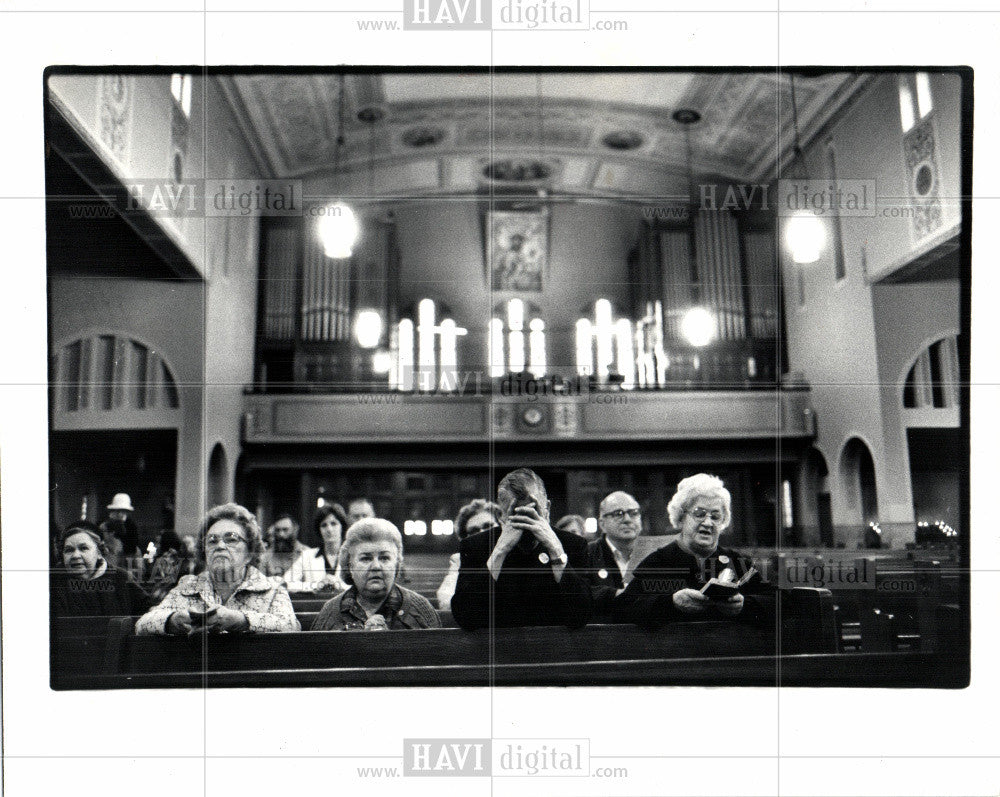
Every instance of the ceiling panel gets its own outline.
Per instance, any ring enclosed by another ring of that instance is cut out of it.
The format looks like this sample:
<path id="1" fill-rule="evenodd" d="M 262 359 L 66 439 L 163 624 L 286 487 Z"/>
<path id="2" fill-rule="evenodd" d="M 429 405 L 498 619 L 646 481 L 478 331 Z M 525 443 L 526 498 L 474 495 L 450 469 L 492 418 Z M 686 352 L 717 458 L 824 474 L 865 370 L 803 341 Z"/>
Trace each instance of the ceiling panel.
<path id="1" fill-rule="evenodd" d="M 703 118 L 689 130 L 693 176 L 758 182 L 773 174 L 778 148 L 790 148 L 791 96 L 788 76 L 769 72 L 663 73 L 608 73 L 392 74 L 347 75 L 343 117 L 344 145 L 337 147 L 340 76 L 335 74 L 297 75 L 242 75 L 224 79 L 235 107 L 256 148 L 265 152 L 278 177 L 328 175 L 333 169 L 354 172 L 371 168 L 386 172 L 385 185 L 391 188 L 395 170 L 400 185 L 412 185 L 409 164 L 458 160 L 450 170 L 452 186 L 469 185 L 470 157 L 515 157 L 562 163 L 549 186 L 553 191 L 578 189 L 588 176 L 601 172 L 592 190 L 609 178 L 608 190 L 622 191 L 657 182 L 653 174 L 688 174 L 686 130 L 671 118 L 678 108 L 696 109 Z M 872 78 L 849 73 L 832 73 L 795 79 L 800 126 L 806 139 Z"/>

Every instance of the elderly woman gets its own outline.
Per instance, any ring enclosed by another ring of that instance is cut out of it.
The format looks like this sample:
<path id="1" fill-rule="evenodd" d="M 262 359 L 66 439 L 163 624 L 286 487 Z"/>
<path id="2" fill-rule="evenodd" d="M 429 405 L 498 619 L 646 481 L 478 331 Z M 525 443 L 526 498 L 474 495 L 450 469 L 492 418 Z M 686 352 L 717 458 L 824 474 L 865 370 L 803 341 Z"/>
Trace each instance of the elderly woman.
<path id="1" fill-rule="evenodd" d="M 461 508 L 455 520 L 454 529 L 459 543 L 467 537 L 490 529 L 499 525 L 500 509 L 496 504 L 482 499 L 476 499 Z M 460 566 L 460 554 L 456 552 L 449 557 L 449 568 L 436 594 L 439 610 L 450 611 L 451 600 L 455 592 Z"/>
<path id="2" fill-rule="evenodd" d="M 136 634 L 190 634 L 204 630 L 211 633 L 228 632 L 280 632 L 301 630 L 285 586 L 271 582 L 254 566 L 263 548 L 260 531 L 255 517 L 245 507 L 230 503 L 212 508 L 200 526 L 198 552 L 206 564 L 206 570 L 199 575 L 185 575 L 159 605 L 147 612 L 136 624 Z"/>
<path id="3" fill-rule="evenodd" d="M 311 630 L 388 630 L 434 628 L 440 627 L 439 618 L 428 600 L 417 593 L 398 585 L 396 580 L 403 562 L 402 536 L 394 524 L 384 519 L 366 518 L 356 522 L 349 528 L 340 552 L 340 566 L 349 588 L 326 603 L 316 618 Z"/>
<path id="4" fill-rule="evenodd" d="M 53 616 L 114 616 L 138 614 L 149 608 L 149 598 L 137 583 L 126 573 L 113 567 L 110 563 L 100 529 L 95 525 L 86 521 L 79 521 L 72 524 L 62 533 L 60 546 L 62 563 L 50 576 L 51 611 Z"/>
<path id="5" fill-rule="evenodd" d="M 747 559 L 735 551 L 719 546 L 719 537 L 731 522 L 731 495 L 719 478 L 702 473 L 681 480 L 667 508 L 671 524 L 679 533 L 676 539 L 648 556 L 636 567 L 633 579 L 624 592 L 615 599 L 613 613 L 616 620 L 652 627 L 676 620 L 740 616 L 748 599 L 741 593 L 760 590 L 760 585 L 751 581 L 733 596 L 713 599 L 702 593 L 701 588 L 713 577 L 734 581 L 743 576 L 749 566 Z M 758 607 L 754 605 L 748 615 L 748 619 L 758 619 Z"/>
<path id="6" fill-rule="evenodd" d="M 283 576 L 290 592 L 308 592 L 330 590 L 337 592 L 346 590 L 348 585 L 343 580 L 340 569 L 339 556 L 344 531 L 348 524 L 346 513 L 339 504 L 325 504 L 317 510 L 315 520 L 315 528 L 322 542 L 321 548 L 306 548 Z"/>

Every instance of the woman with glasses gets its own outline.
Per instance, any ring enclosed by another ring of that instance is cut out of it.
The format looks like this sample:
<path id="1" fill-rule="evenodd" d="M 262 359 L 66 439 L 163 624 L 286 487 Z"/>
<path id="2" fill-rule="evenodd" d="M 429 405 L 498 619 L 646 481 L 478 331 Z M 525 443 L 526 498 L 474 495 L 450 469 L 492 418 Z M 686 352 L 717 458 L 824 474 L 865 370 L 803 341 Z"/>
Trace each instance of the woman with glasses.
<path id="1" fill-rule="evenodd" d="M 496 504 L 482 499 L 476 499 L 461 508 L 456 518 L 454 526 L 456 536 L 459 543 L 468 537 L 499 525 L 500 509 Z M 451 600 L 455 592 L 460 566 L 460 554 L 456 552 L 449 557 L 449 568 L 436 594 L 439 610 L 450 611 Z"/>
<path id="2" fill-rule="evenodd" d="M 214 633 L 299 631 L 300 627 L 286 588 L 269 580 L 255 566 L 263 549 L 260 530 L 254 515 L 242 506 L 231 503 L 210 509 L 201 525 L 198 540 L 198 553 L 206 564 L 206 570 L 199 575 L 184 576 L 159 604 L 144 615 L 136 624 L 136 634 L 190 634 L 204 631 Z"/>
<path id="3" fill-rule="evenodd" d="M 667 508 L 671 525 L 680 532 L 675 540 L 646 557 L 636 568 L 629 586 L 614 600 L 613 611 L 616 620 L 652 627 L 676 620 L 747 616 L 752 615 L 756 619 L 756 605 L 752 612 L 744 612 L 746 599 L 742 593 L 753 591 L 759 587 L 752 580 L 733 595 L 709 597 L 700 590 L 713 578 L 728 582 L 738 581 L 749 567 L 748 559 L 735 551 L 719 546 L 719 537 L 731 522 L 731 496 L 720 478 L 701 473 L 681 480 Z"/>

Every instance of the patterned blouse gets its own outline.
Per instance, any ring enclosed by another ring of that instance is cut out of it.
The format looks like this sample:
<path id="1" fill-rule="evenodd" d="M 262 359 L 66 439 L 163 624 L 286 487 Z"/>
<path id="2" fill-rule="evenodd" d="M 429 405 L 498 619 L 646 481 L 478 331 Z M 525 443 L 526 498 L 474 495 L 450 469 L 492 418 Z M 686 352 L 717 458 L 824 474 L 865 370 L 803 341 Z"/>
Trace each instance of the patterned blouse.
<path id="1" fill-rule="evenodd" d="M 247 618 L 250 632 L 292 632 L 301 630 L 291 600 L 285 587 L 268 579 L 256 568 L 249 566 L 244 579 L 227 601 L 223 602 L 210 581 L 207 571 L 196 576 L 188 575 L 181 578 L 176 587 L 169 592 L 161 603 L 142 616 L 136 624 L 135 633 L 140 635 L 165 634 L 167 621 L 172 613 L 179 610 L 195 609 L 202 612 L 208 607 L 219 605 L 242 612 Z"/>

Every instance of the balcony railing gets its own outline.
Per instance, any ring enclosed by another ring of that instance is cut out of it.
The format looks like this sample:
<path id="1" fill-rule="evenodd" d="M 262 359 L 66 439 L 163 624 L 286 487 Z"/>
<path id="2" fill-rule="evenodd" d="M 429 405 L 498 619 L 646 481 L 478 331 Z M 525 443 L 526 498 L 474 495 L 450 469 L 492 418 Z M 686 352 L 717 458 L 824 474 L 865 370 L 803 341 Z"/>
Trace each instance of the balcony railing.
<path id="1" fill-rule="evenodd" d="M 247 392 L 259 394 L 323 394 L 402 393 L 523 396 L 538 395 L 568 396 L 602 392 L 720 391 L 774 390 L 782 387 L 781 364 L 779 340 L 762 340 L 726 342 L 703 348 L 675 346 L 665 348 L 666 355 L 654 381 L 646 385 L 625 385 L 623 375 L 611 374 L 605 380 L 577 375 L 574 367 L 549 366 L 545 377 L 536 377 L 526 372 L 491 378 L 487 365 L 441 374 L 440 369 L 415 373 L 414 389 L 402 391 L 390 387 L 388 376 L 373 373 L 365 352 L 347 342 L 287 346 L 265 345 L 259 381 L 247 388 Z"/>

